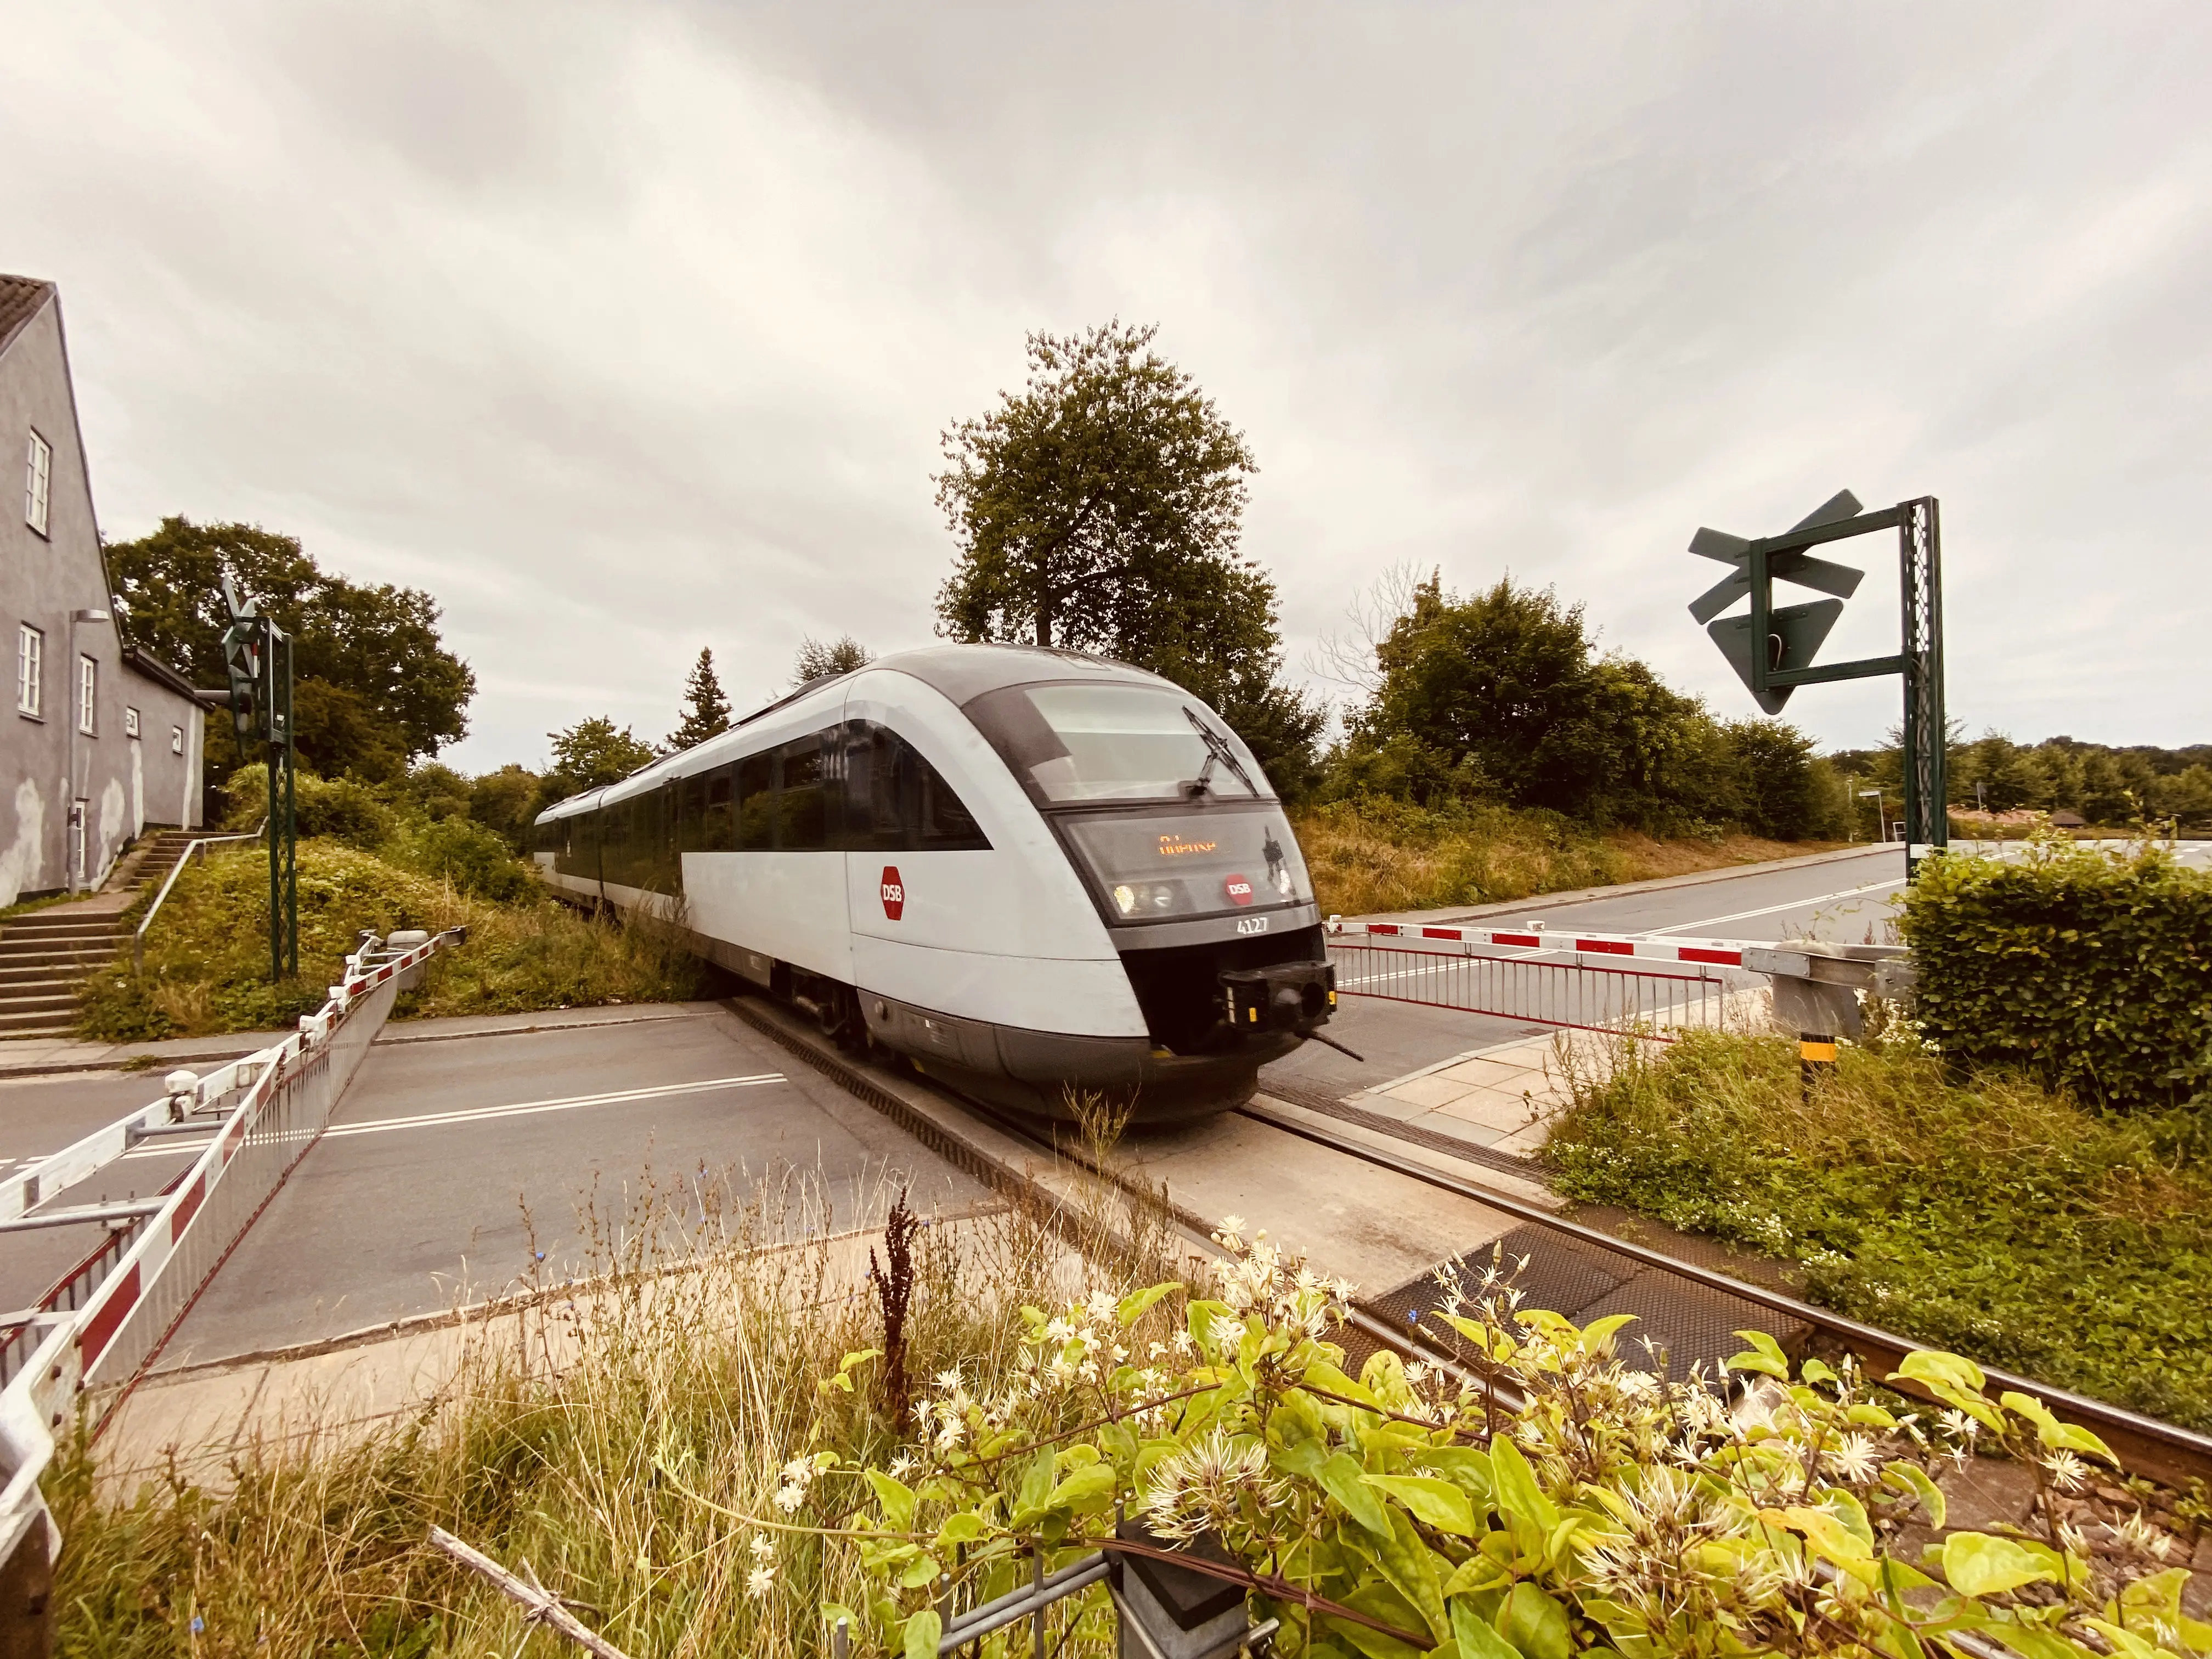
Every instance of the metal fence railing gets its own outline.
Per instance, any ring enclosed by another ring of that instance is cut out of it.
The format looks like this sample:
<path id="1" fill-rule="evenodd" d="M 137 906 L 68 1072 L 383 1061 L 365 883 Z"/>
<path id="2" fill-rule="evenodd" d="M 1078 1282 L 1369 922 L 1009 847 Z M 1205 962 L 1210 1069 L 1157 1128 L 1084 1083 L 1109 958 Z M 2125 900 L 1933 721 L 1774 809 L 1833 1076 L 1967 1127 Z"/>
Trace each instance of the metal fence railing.
<path id="1" fill-rule="evenodd" d="M 106 1228 L 108 1235 L 32 1308 L 0 1316 L 0 1577 L 14 1571 L 17 1551 L 36 1545 L 52 1553 L 59 1541 L 38 1486 L 63 1428 L 82 1404 L 104 1415 L 152 1362 L 204 1286 L 324 1128 L 400 989 L 437 948 L 465 937 L 459 933 L 403 936 L 392 945 L 368 938 L 317 1014 L 301 1017 L 297 1035 L 199 1078 L 174 1073 L 162 1097 L 0 1182 L 0 1235 L 32 1227 L 77 1224 Z M 53 1206 L 53 1202 L 130 1151 L 167 1136 L 195 1137 L 191 1165 L 150 1203 Z M 92 1402 L 84 1397 L 95 1386 L 115 1389 Z"/>
<path id="2" fill-rule="evenodd" d="M 1683 1030 L 1717 1028 L 1724 1022 L 1729 995 L 1746 978 L 1719 966 L 1595 963 L 1585 959 L 1559 960 L 1528 953 L 1510 954 L 1460 944 L 1425 947 L 1357 936 L 1328 939 L 1339 995 L 1367 997 L 1488 1015 L 1557 1028 L 1620 1032 L 1668 1042 Z"/>

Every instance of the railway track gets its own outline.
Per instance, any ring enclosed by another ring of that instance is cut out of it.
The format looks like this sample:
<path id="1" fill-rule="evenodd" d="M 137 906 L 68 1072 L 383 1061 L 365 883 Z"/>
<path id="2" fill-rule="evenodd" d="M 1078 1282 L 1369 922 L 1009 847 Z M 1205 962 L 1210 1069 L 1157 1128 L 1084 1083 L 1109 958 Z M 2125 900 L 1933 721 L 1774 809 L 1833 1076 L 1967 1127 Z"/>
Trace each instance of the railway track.
<path id="1" fill-rule="evenodd" d="M 1744 1325 L 1765 1328 L 1797 1350 L 1855 1356 L 1870 1376 L 1886 1376 L 1917 1343 L 1761 1285 L 1593 1229 L 1510 1188 L 1534 1182 L 1534 1168 L 1518 1159 L 1433 1145 L 1439 1139 L 1370 1113 L 1310 1099 L 1279 1101 L 1263 1096 L 1231 1115 L 1290 1149 L 1304 1144 L 1487 1212 L 1513 1224 L 1463 1255 L 1475 1267 L 1498 1255 L 1528 1258 L 1522 1285 L 1531 1301 L 1583 1323 L 1607 1312 L 1634 1311 L 1655 1335 L 1657 1363 L 1712 1360 L 1740 1346 L 1731 1334 Z M 1194 1249 L 1218 1256 L 1211 1236 L 1218 1217 L 1200 1214 L 1149 1179 L 1096 1164 L 1083 1149 L 1044 1127 L 921 1079 L 856 1062 L 784 1009 L 743 997 L 726 1005 L 749 1024 L 907 1130 L 939 1155 L 1002 1191 L 1062 1207 L 1067 1200 L 1014 1149 L 1079 1167 L 1164 1210 L 1169 1222 Z M 2027 1392 L 2103 1438 L 2129 1472 L 2185 1490 L 2193 1480 L 2212 1484 L 2212 1437 L 1985 1365 L 1992 1389 Z M 1461 1370 L 1456 1356 L 1413 1331 L 1410 1317 L 1431 1302 L 1425 1277 L 1354 1303 L 1353 1325 L 1368 1341 Z"/>

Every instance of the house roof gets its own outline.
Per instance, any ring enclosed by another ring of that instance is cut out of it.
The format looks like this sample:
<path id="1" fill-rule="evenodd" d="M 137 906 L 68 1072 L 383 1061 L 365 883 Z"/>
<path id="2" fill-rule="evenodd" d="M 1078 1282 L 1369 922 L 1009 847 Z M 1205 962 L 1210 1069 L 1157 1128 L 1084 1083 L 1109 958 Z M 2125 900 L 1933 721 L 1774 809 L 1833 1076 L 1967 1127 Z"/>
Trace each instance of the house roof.
<path id="1" fill-rule="evenodd" d="M 52 283 L 37 279 L 0 274 L 0 350 L 5 350 L 18 332 L 40 308 L 54 290 Z"/>

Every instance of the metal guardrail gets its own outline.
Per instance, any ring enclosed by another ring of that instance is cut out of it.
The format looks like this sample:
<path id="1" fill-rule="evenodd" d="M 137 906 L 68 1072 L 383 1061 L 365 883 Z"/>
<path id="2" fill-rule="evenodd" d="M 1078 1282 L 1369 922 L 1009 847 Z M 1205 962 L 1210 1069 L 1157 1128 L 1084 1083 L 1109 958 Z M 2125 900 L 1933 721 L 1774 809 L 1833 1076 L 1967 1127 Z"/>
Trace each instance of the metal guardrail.
<path id="1" fill-rule="evenodd" d="M 1618 1032 L 1656 1041 L 1672 1042 L 1682 1030 L 1717 1030 L 1723 1022 L 1729 994 L 1750 981 L 1717 965 L 1622 966 L 1586 959 L 1550 960 L 1528 953 L 1510 955 L 1462 942 L 1428 945 L 1381 944 L 1366 936 L 1331 936 L 1327 942 L 1340 995 L 1368 997 L 1488 1015 L 1559 1028 Z"/>
<path id="2" fill-rule="evenodd" d="M 263 825 L 252 833 L 198 838 L 187 844 L 172 867 L 159 892 L 134 933 L 131 945 L 134 973 L 143 970 L 144 942 L 148 931 L 187 863 L 196 858 L 204 860 L 206 848 L 211 845 L 237 841 L 260 840 L 268 821 L 264 818 Z"/>
<path id="3" fill-rule="evenodd" d="M 456 930 L 434 937 L 401 935 L 397 948 L 369 938 L 352 954 L 319 1012 L 301 1017 L 298 1034 L 201 1077 L 173 1072 L 163 1097 L 51 1155 L 0 1187 L 0 1234 L 46 1224 L 40 1207 L 152 1137 L 205 1132 L 198 1157 L 149 1212 L 106 1216 L 115 1206 L 86 1206 L 70 1218 L 111 1227 L 110 1236 L 31 1309 L 0 1318 L 0 1577 L 15 1572 L 19 1550 L 36 1546 L 52 1560 L 60 1541 L 38 1486 L 62 1430 L 88 1388 L 122 1384 L 103 1406 L 101 1420 L 155 1357 L 206 1284 L 322 1131 L 398 994 L 436 949 L 466 938 Z"/>

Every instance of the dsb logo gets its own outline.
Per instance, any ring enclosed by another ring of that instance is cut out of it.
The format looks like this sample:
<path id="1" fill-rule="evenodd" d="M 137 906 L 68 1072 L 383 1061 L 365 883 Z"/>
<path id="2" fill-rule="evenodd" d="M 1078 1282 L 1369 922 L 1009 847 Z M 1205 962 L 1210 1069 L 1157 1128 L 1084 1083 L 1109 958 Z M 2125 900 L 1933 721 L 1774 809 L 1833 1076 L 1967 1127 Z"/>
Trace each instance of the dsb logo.
<path id="1" fill-rule="evenodd" d="M 905 895 L 900 874 L 896 866 L 884 866 L 880 881 L 880 897 L 886 918 L 896 922 L 902 919 Z"/>
<path id="2" fill-rule="evenodd" d="M 1226 896 L 1237 906 L 1248 906 L 1254 902 L 1254 888 L 1248 878 L 1241 874 L 1231 874 L 1225 879 L 1224 887 Z"/>

